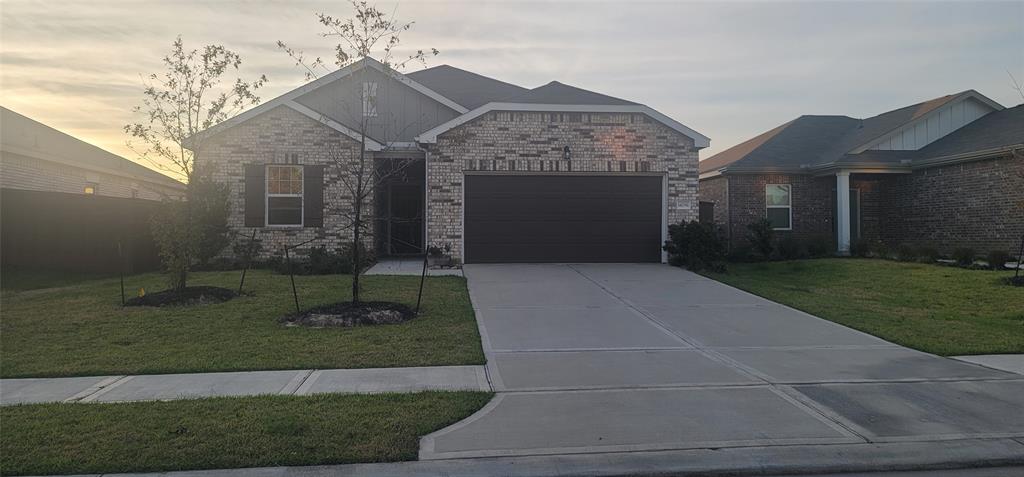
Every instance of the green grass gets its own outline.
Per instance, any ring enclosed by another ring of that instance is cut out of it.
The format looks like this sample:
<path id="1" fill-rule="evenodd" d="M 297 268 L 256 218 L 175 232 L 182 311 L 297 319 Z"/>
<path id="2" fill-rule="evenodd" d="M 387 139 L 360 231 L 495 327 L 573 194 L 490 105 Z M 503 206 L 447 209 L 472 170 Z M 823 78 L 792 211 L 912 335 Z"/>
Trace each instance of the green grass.
<path id="1" fill-rule="evenodd" d="M 0 272 L 0 290 L 20 291 L 67 286 L 85 281 L 114 276 L 117 274 L 108 274 L 77 272 L 21 269 L 10 267 L 1 267 Z"/>
<path id="2" fill-rule="evenodd" d="M 1024 353 L 1024 288 L 1005 285 L 1000 281 L 1013 273 L 971 270 L 933 265 L 862 259 L 822 259 L 798 261 L 731 265 L 727 274 L 707 274 L 712 278 L 784 304 L 908 347 L 941 355 L 960 355 L 1006 353 Z"/>
<path id="3" fill-rule="evenodd" d="M 5 290 L 0 297 L 2 312 L 0 323 L 0 376 L 5 378 L 168 373 L 317 368 L 347 368 L 484 364 L 485 360 L 465 280 L 459 277 L 430 277 L 426 281 L 422 316 L 402 324 L 348 328 L 316 329 L 282 326 L 277 318 L 295 311 L 288 276 L 250 270 L 246 283 L 247 295 L 219 304 L 167 308 L 121 307 L 118 278 L 90 281 L 67 287 L 15 292 Z M 301 306 L 306 307 L 350 299 L 350 276 L 295 276 Z M 363 299 L 395 301 L 414 306 L 420 277 L 368 276 L 364 278 Z M 236 289 L 239 272 L 206 272 L 194 274 L 189 285 L 214 285 Z M 129 298 L 142 286 L 149 292 L 164 289 L 164 277 L 155 273 L 125 278 Z"/>
<path id="4" fill-rule="evenodd" d="M 461 420 L 482 407 L 493 395 L 481 392 L 428 392 L 415 394 L 275 396 L 113 404 L 41 404 L 0 407 L 3 431 L 0 437 L 0 475 L 133 472 L 268 466 L 330 464 L 416 460 L 419 437 Z"/>

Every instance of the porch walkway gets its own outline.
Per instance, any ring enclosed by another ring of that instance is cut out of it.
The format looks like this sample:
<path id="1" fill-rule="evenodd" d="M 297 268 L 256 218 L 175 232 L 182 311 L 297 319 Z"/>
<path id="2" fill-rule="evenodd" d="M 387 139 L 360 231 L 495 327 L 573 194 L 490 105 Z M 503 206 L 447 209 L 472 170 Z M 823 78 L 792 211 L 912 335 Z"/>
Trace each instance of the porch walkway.
<path id="1" fill-rule="evenodd" d="M 274 395 L 305 395 L 325 393 L 352 393 L 367 394 L 389 392 L 414 392 L 432 390 L 457 391 L 491 391 L 483 366 L 444 366 L 434 367 L 261 371 L 182 374 L 101 376 L 89 377 L 1 379 L 0 384 L 0 405 L 52 402 L 110 402 L 172 400 L 228 396 Z"/>
<path id="2" fill-rule="evenodd" d="M 367 275 L 421 275 L 422 271 L 423 262 L 421 257 L 399 258 L 390 257 L 382 259 L 364 273 Z M 434 269 L 428 269 L 428 276 L 463 276 L 462 268 L 436 268 Z"/>

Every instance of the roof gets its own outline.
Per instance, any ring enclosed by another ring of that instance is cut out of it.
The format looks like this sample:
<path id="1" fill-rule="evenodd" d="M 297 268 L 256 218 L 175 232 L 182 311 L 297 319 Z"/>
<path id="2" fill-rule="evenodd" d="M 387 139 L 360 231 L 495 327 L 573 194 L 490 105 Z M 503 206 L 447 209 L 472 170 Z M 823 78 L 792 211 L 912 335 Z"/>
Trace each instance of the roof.
<path id="1" fill-rule="evenodd" d="M 4 107 L 0 106 L 0 147 L 3 151 L 35 158 L 68 164 L 86 169 L 113 174 L 176 188 L 183 188 L 184 184 L 161 173 L 125 158 L 114 154 L 55 129 Z"/>
<path id="2" fill-rule="evenodd" d="M 410 78 L 471 110 L 489 102 L 498 101 L 525 93 L 528 89 L 447 65 L 441 65 L 406 74 Z"/>
<path id="3" fill-rule="evenodd" d="M 912 161 L 953 154 L 991 148 L 1012 143 L 1014 136 L 1020 143 L 1022 124 L 1019 111 L 1004 114 L 1001 106 L 973 90 L 955 93 L 893 110 L 865 119 L 857 119 L 846 116 L 802 116 L 704 160 L 699 163 L 699 170 L 702 174 L 716 171 L 728 166 L 734 170 L 791 170 L 817 166 L 842 165 L 908 167 Z M 947 104 L 970 96 L 992 106 L 996 110 L 954 131 L 919 150 L 874 150 L 868 149 L 875 141 L 900 128 L 918 121 Z"/>
<path id="4" fill-rule="evenodd" d="M 561 83 L 556 81 L 552 82 L 525 92 L 517 96 L 507 98 L 504 102 L 524 104 L 566 104 L 589 105 L 639 105 L 637 103 L 613 97 Z"/>

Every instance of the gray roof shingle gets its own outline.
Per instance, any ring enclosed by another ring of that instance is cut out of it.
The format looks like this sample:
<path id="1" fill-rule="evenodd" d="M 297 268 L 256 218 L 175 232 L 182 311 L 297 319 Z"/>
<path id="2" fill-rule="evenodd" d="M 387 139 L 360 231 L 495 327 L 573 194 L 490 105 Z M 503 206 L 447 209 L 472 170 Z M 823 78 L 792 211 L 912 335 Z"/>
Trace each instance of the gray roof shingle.
<path id="1" fill-rule="evenodd" d="M 499 101 L 528 92 L 528 89 L 447 65 L 441 65 L 405 74 L 410 78 L 461 105 L 466 108 L 471 110 L 489 102 Z"/>
<path id="2" fill-rule="evenodd" d="M 540 104 L 563 104 L 586 105 L 639 105 L 636 103 L 564 84 L 556 81 L 540 86 L 520 95 L 506 99 L 505 101 L 515 103 Z"/>

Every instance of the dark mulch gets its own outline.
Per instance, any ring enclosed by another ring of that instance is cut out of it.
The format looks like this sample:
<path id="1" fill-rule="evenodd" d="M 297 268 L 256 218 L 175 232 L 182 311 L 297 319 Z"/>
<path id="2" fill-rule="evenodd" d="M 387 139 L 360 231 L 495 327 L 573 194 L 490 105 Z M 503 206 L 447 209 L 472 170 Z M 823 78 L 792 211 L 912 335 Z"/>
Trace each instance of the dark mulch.
<path id="1" fill-rule="evenodd" d="M 406 305 L 390 302 L 341 302 L 314 308 L 298 314 L 289 315 L 282 318 L 282 322 L 289 326 L 304 326 L 317 328 L 326 327 L 348 327 L 368 325 L 395 324 L 407 321 L 415 317 L 414 311 Z"/>
<path id="2" fill-rule="evenodd" d="M 1024 275 L 1013 277 L 1007 277 L 1005 280 L 1006 283 L 1013 286 L 1024 287 Z"/>
<path id="3" fill-rule="evenodd" d="M 143 296 L 132 298 L 126 301 L 125 306 L 152 306 L 156 307 L 186 305 L 194 305 L 225 302 L 237 296 L 237 292 L 225 288 L 210 286 L 187 287 L 182 290 L 167 290 L 147 294 Z"/>

